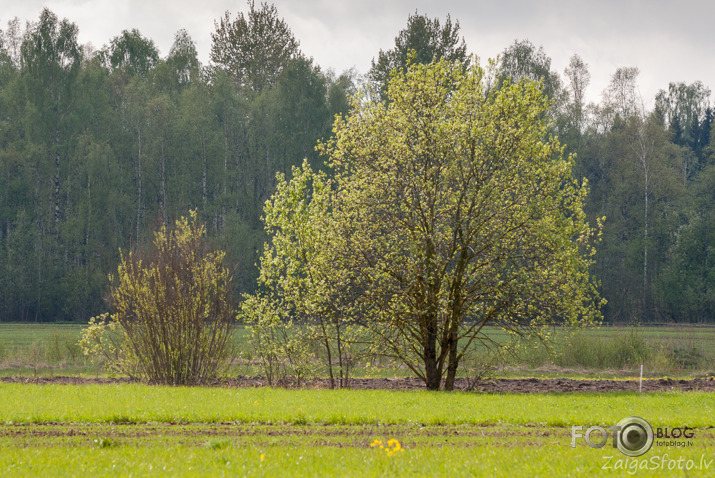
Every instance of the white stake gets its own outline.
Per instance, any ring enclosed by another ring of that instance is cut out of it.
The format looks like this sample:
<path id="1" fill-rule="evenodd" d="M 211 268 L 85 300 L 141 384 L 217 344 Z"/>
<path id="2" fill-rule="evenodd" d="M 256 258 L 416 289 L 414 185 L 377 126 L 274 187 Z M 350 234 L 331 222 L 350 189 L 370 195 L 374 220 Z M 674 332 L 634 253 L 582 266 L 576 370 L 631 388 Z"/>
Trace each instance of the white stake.
<path id="1" fill-rule="evenodd" d="M 643 365 L 641 364 L 640 368 L 640 372 L 639 389 L 639 393 L 643 392 L 642 391 L 643 370 Z"/>

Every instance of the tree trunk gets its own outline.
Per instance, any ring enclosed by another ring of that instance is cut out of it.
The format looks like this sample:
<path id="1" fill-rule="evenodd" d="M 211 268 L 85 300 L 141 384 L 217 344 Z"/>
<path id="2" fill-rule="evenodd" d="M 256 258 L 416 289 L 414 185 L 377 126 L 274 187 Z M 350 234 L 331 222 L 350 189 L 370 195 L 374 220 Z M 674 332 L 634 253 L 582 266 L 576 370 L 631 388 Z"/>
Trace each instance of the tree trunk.
<path id="1" fill-rule="evenodd" d="M 653 149 L 653 143 L 647 137 L 647 130 L 646 119 L 643 118 L 637 132 L 637 137 L 638 141 L 635 147 L 640 165 L 643 169 L 644 177 L 643 187 L 644 205 L 643 256 L 643 279 L 642 302 L 641 320 L 649 320 L 648 285 L 648 225 L 650 182 L 649 157 Z"/>
<path id="2" fill-rule="evenodd" d="M 84 247 L 84 255 L 83 259 L 86 263 L 87 266 L 91 263 L 92 255 L 89 251 L 90 238 L 92 213 L 91 183 L 91 176 L 92 175 L 88 174 L 87 181 L 87 199 L 88 203 L 87 210 L 87 221 L 85 230 Z"/>
<path id="3" fill-rule="evenodd" d="M 434 390 L 432 391 L 440 390 L 441 382 L 441 371 L 438 366 L 437 362 L 434 356 L 431 357 L 427 356 L 425 358 L 425 363 L 426 381 L 425 381 L 427 390 Z"/>
<path id="4" fill-rule="evenodd" d="M 336 326 L 336 343 L 338 355 L 339 375 L 339 384 L 340 388 L 345 388 L 347 385 L 347 378 L 348 372 L 345 367 L 346 367 L 347 363 L 344 364 L 343 359 L 343 352 L 341 336 L 339 322 Z"/>
<path id="5" fill-rule="evenodd" d="M 331 390 L 335 388 L 335 383 L 332 364 L 332 356 L 330 344 L 329 339 L 324 322 L 323 318 L 319 318 L 323 335 L 325 348 L 326 349 L 328 370 L 329 372 L 330 386 Z"/>
<path id="6" fill-rule="evenodd" d="M 445 390 L 450 391 L 454 390 L 454 384 L 459 361 L 457 352 L 458 348 L 458 339 L 454 334 L 450 332 L 448 342 L 449 353 L 448 358 L 448 363 L 447 374 L 445 382 Z"/>
<path id="7" fill-rule="evenodd" d="M 648 210 L 649 180 L 647 167 L 644 167 L 645 171 L 644 192 L 644 239 L 643 262 L 643 295 L 642 299 L 643 315 L 642 319 L 648 320 L 648 299 L 647 295 L 648 289 L 648 280 L 647 282 L 648 274 Z"/>
<path id="8" fill-rule="evenodd" d="M 224 147 L 223 170 L 223 182 L 221 206 L 221 228 L 225 227 L 226 221 L 226 212 L 227 190 L 227 183 L 228 169 L 227 165 L 229 156 L 228 140 L 228 136 L 225 123 L 223 128 L 224 132 Z"/>
<path id="9" fill-rule="evenodd" d="M 204 138 L 202 137 L 201 143 L 202 149 L 202 195 L 202 204 L 204 211 L 206 211 L 207 205 L 207 168 L 206 147 Z"/>
<path id="10" fill-rule="evenodd" d="M 55 133 L 55 164 L 56 168 L 54 180 L 54 218 L 59 235 L 60 209 L 60 140 L 60 132 L 58 126 Z"/>
<path id="11" fill-rule="evenodd" d="M 437 359 L 436 347 L 437 341 L 437 331 L 436 322 L 437 318 L 434 314 L 426 318 L 427 324 L 427 329 L 424 343 L 423 344 L 425 372 L 425 379 L 427 390 L 439 390 L 441 386 L 442 370 L 441 365 Z"/>
<path id="12" fill-rule="evenodd" d="M 160 180 L 162 197 L 161 200 L 161 209 L 162 221 L 164 225 L 168 225 L 167 204 L 166 174 L 165 159 L 164 142 L 164 138 L 162 137 L 160 144 L 161 176 Z"/>
<path id="13" fill-rule="evenodd" d="M 138 247 L 140 242 L 142 211 L 142 167 L 141 163 L 142 145 L 141 129 L 137 128 L 138 140 L 137 167 L 137 207 L 136 230 L 136 247 Z"/>

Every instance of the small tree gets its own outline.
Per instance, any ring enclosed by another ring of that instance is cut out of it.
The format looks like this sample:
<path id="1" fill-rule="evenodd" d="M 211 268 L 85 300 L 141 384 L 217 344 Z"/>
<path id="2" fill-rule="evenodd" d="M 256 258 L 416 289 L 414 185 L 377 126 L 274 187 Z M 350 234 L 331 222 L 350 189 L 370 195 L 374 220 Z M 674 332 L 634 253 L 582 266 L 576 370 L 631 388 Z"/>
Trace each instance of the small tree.
<path id="1" fill-rule="evenodd" d="M 293 167 L 293 177 L 289 182 L 282 173 L 277 174 L 276 191 L 264 207 L 264 220 L 266 231 L 271 239 L 264 247 L 258 280 L 259 290 L 242 303 L 240 316 L 252 329 L 254 347 L 270 383 L 277 374 L 280 378 L 288 372 L 299 378 L 311 369 L 310 363 L 316 361 L 310 350 L 320 350 L 330 381 L 331 388 L 347 386 L 355 333 L 342 309 L 345 302 L 345 288 L 340 285 L 340 278 L 333 268 L 329 245 L 330 239 L 329 224 L 330 218 L 331 184 L 324 173 L 312 171 L 305 159 L 301 168 Z"/>
<path id="2" fill-rule="evenodd" d="M 196 384 L 205 383 L 217 377 L 221 368 L 227 361 L 235 311 L 232 305 L 229 271 L 222 265 L 225 252 L 208 252 L 204 240 L 205 228 L 196 221 L 196 211 L 191 211 L 191 221 L 183 217 L 177 221 L 174 231 L 163 226 L 155 235 L 153 252 L 142 257 L 131 253 L 127 256 L 122 255 L 117 276 L 110 276 L 111 289 L 109 302 L 114 311 L 109 320 L 121 329 L 122 345 L 133 359 L 139 376 L 153 383 L 170 384 Z"/>

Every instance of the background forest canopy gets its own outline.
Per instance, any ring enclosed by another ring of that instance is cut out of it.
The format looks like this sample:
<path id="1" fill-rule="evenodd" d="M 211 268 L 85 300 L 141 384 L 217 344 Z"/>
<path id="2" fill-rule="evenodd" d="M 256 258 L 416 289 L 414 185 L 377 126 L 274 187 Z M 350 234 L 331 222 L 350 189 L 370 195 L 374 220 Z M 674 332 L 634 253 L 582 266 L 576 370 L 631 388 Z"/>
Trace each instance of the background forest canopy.
<path id="1" fill-rule="evenodd" d="M 258 252 L 266 238 L 261 219 L 264 204 L 274 191 L 277 171 L 287 175 L 306 158 L 318 170 L 323 162 L 314 148 L 318 140 L 330 137 L 335 114 L 348 114 L 349 99 L 360 87 L 381 96 L 392 69 L 443 58 L 468 65 L 472 58 L 455 19 L 432 19 L 417 12 L 409 16 L 390 50 L 377 52 L 370 71 L 363 76 L 352 70 L 338 74 L 321 69 L 304 51 L 274 6 L 249 2 L 244 12 L 226 14 L 215 21 L 210 65 L 200 65 L 194 42 L 185 30 L 178 31 L 169 54 L 161 57 L 153 41 L 136 30 L 124 30 L 99 50 L 78 43 L 78 26 L 44 8 L 36 21 L 9 20 L 0 34 L 0 321 L 85 321 L 106 310 L 107 277 L 119 264 L 119 250 L 134 250 L 149 244 L 154 230 L 197 208 L 213 246 L 226 251 L 237 292 L 251 292 L 256 286 Z M 577 158 L 573 176 L 587 179 L 591 190 L 586 206 L 590 223 L 607 216 L 592 273 L 600 280 L 600 294 L 609 301 L 603 311 L 606 322 L 715 322 L 715 158 L 710 88 L 701 83 L 671 82 L 652 99 L 638 95 L 638 68 L 618 67 L 598 104 L 585 102 L 590 75 L 587 64 L 576 54 L 563 72 L 552 71 L 549 55 L 526 39 L 506 46 L 498 61 L 497 89 L 506 81 L 537 80 L 551 101 L 552 131 Z"/>

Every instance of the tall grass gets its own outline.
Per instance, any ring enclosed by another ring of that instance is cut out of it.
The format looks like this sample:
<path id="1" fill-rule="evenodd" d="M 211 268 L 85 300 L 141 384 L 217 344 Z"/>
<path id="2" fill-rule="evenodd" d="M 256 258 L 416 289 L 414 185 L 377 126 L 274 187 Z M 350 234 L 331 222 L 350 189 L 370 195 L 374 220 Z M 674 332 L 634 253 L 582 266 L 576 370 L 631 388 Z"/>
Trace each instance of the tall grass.
<path id="1" fill-rule="evenodd" d="M 525 341 L 519 354 L 508 365 L 527 365 L 532 368 L 554 365 L 559 367 L 581 369 L 595 371 L 632 369 L 642 365 L 651 372 L 679 372 L 712 370 L 714 364 L 713 349 L 705 350 L 703 339 L 694 335 L 676 337 L 659 334 L 647 337 L 643 328 L 631 328 L 607 329 L 603 332 L 591 330 L 578 331 L 572 334 L 563 334 L 555 339 L 548 347 L 532 341 Z"/>
<path id="2" fill-rule="evenodd" d="M 655 353 L 655 349 L 647 343 L 641 334 L 634 328 L 612 338 L 606 338 L 579 333 L 570 338 L 563 341 L 556 355 L 554 362 L 557 366 L 568 367 L 579 367 L 593 369 L 602 369 L 613 368 L 618 369 L 635 366 L 649 361 Z"/>

